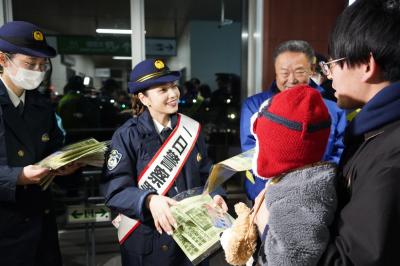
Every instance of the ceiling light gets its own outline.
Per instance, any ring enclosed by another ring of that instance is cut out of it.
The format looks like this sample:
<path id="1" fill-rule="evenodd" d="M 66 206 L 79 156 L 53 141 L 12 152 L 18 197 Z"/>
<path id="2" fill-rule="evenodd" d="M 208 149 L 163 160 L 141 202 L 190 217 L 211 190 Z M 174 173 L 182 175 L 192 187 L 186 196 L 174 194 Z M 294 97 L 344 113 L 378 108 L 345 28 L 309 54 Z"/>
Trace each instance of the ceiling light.
<path id="1" fill-rule="evenodd" d="M 97 34 L 98 33 L 107 34 L 132 34 L 132 30 L 128 29 L 96 29 Z"/>
<path id="2" fill-rule="evenodd" d="M 132 57 L 128 56 L 113 56 L 112 59 L 117 60 L 132 60 Z"/>

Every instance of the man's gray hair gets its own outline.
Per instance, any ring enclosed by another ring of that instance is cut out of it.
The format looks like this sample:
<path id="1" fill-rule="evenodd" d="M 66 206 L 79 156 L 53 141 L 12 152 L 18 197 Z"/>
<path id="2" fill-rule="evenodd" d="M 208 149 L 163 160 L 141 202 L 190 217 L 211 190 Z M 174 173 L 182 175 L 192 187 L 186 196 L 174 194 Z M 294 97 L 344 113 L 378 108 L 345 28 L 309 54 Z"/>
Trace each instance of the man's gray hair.
<path id="1" fill-rule="evenodd" d="M 273 62 L 275 63 L 276 58 L 281 54 L 285 52 L 297 52 L 304 53 L 311 64 L 313 63 L 315 55 L 314 51 L 310 44 L 308 42 L 301 40 L 290 40 L 280 44 L 275 50 L 273 56 Z"/>

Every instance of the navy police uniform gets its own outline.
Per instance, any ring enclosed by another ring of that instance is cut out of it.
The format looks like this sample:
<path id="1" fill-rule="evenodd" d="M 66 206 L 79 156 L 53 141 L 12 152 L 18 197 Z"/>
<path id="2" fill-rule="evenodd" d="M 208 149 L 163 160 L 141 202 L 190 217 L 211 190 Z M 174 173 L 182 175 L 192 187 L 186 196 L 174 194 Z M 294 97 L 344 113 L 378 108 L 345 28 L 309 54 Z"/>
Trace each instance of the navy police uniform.
<path id="1" fill-rule="evenodd" d="M 22 114 L 15 108 L 10 99 L 5 86 L 0 79 L 0 265 L 32 266 L 30 265 L 53 266 L 61 265 L 61 258 L 58 243 L 58 237 L 55 216 L 51 204 L 51 196 L 49 190 L 43 191 L 39 185 L 16 186 L 16 181 L 24 166 L 36 163 L 60 147 L 63 141 L 63 135 L 57 126 L 55 115 L 49 102 L 39 94 L 38 90 L 25 91 L 25 102 Z M 46 44 L 42 34 L 35 25 L 24 22 L 10 22 L 0 27 L 0 52 L 19 53 L 39 57 L 51 57 L 55 55 L 55 51 Z"/>
<path id="2" fill-rule="evenodd" d="M 123 265 L 185 265 L 185 256 L 171 237 L 164 233 L 160 235 L 155 229 L 150 211 L 145 206 L 145 200 L 148 195 L 155 192 L 142 190 L 137 187 L 137 178 L 162 145 L 162 141 L 156 130 L 150 114 L 147 110 L 139 116 L 132 118 L 116 131 L 112 139 L 105 175 L 108 181 L 105 186 L 106 204 L 112 209 L 129 217 L 140 220 L 142 224 L 128 237 L 121 247 L 123 261 Z M 206 148 L 204 138 L 200 135 L 190 155 L 172 187 L 168 193 L 169 198 L 187 189 L 204 185 L 212 163 L 207 159 Z M 173 128 L 177 122 L 177 115 L 173 115 L 170 120 Z"/>
<path id="3" fill-rule="evenodd" d="M 129 120 L 115 132 L 112 138 L 110 150 L 105 171 L 106 182 L 103 187 L 106 198 L 106 205 L 112 209 L 127 216 L 141 221 L 141 223 L 121 245 L 122 263 L 127 266 L 140 265 L 192 265 L 172 237 L 164 233 L 160 235 L 156 230 L 150 211 L 145 207 L 145 200 L 148 195 L 155 192 L 139 189 L 137 178 L 162 145 L 162 140 L 156 129 L 152 118 L 147 108 L 142 114 Z M 211 163 L 207 156 L 205 138 L 200 134 L 195 145 L 174 184 L 168 192 L 169 197 L 188 189 L 205 185 L 211 166 Z M 179 78 L 179 74 L 169 71 L 160 60 L 147 60 L 138 64 L 132 72 L 130 85 L 131 93 L 151 86 L 170 82 Z M 177 121 L 177 115 L 171 115 L 171 126 L 175 128 Z M 151 78 L 145 81 L 145 85 L 135 81 L 146 76 Z"/>

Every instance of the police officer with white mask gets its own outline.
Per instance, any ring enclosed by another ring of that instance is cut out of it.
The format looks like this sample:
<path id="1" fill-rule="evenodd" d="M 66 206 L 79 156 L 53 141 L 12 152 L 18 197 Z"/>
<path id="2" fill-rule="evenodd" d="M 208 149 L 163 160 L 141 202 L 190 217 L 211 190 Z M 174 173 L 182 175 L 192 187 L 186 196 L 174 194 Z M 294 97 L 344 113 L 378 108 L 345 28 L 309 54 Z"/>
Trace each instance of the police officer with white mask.
<path id="1" fill-rule="evenodd" d="M 27 265 L 55 266 L 62 265 L 58 242 L 57 227 L 49 190 L 43 191 L 39 184 L 40 180 L 47 175 L 68 175 L 77 169 L 79 165 L 70 165 L 57 172 L 34 165 L 43 158 L 60 148 L 63 142 L 63 134 L 57 126 L 55 115 L 50 103 L 36 89 L 43 80 L 45 74 L 50 68 L 49 58 L 54 57 L 57 51 L 47 44 L 44 34 L 38 27 L 30 23 L 21 21 L 14 21 L 4 24 L 0 29 L 0 63 L 2 70 L 0 81 L 0 265 L 14 265 L 18 266 Z"/>

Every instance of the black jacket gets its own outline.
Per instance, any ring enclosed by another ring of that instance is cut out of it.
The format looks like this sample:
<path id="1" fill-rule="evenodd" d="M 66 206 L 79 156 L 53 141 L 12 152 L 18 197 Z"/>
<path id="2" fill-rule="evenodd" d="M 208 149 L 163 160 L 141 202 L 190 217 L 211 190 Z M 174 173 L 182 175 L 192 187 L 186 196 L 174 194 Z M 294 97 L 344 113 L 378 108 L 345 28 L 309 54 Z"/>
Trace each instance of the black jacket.
<path id="1" fill-rule="evenodd" d="M 345 150 L 342 156 L 339 172 L 338 193 L 339 206 L 335 224 L 333 228 L 333 238 L 320 262 L 321 265 L 398 265 L 398 248 L 397 244 L 400 237 L 400 83 L 395 83 L 385 88 L 366 104 L 363 109 L 348 127 L 345 138 Z"/>
<path id="2" fill-rule="evenodd" d="M 57 149 L 62 145 L 63 136 L 56 123 L 55 114 L 49 102 L 36 91 L 26 91 L 26 95 L 23 115 L 21 116 L 13 105 L 3 84 L 0 80 L 0 203 L 0 265 L 32 265 L 36 262 L 40 265 L 60 265 L 60 259 L 56 223 L 51 204 L 51 196 L 49 190 L 43 191 L 38 185 L 16 186 L 17 179 L 24 166 L 36 163 Z"/>

